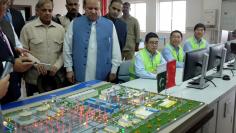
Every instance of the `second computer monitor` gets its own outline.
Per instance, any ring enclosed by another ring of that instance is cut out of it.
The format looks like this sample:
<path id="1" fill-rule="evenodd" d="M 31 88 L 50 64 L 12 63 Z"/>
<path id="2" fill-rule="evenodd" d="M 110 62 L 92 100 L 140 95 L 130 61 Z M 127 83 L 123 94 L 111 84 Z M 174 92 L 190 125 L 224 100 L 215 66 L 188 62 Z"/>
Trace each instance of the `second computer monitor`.
<path id="1" fill-rule="evenodd" d="M 211 46 L 209 49 L 209 57 L 208 66 L 207 70 L 210 70 L 219 66 L 220 66 L 221 60 L 223 60 L 222 53 L 224 49 L 224 44 L 218 44 Z"/>
<path id="2" fill-rule="evenodd" d="M 235 54 L 231 53 L 231 43 L 230 42 L 226 42 L 225 45 L 225 47 L 227 50 L 225 61 L 226 62 L 232 61 L 234 59 L 234 55 Z"/>
<path id="3" fill-rule="evenodd" d="M 218 44 L 214 45 L 209 48 L 209 58 L 207 70 L 210 70 L 214 68 L 217 68 L 217 72 L 210 75 L 205 78 L 208 78 L 210 80 L 214 78 L 222 78 L 224 64 L 227 50 L 226 49 L 224 44 L 222 43 L 223 44 Z"/>
<path id="4" fill-rule="evenodd" d="M 201 49 L 193 51 L 185 53 L 185 60 L 183 76 L 183 81 L 185 81 L 189 79 L 191 79 L 197 76 L 201 75 L 200 78 L 194 80 L 193 82 L 191 81 L 187 87 L 191 88 L 202 89 L 207 87 L 209 85 L 204 81 L 206 81 L 205 76 L 206 78 L 206 74 L 208 61 L 209 56 L 207 52 L 208 52 L 207 49 Z"/>
<path id="5" fill-rule="evenodd" d="M 186 52 L 185 57 L 184 69 L 183 76 L 183 81 L 185 81 L 195 77 L 202 74 L 202 69 L 203 65 L 207 65 L 202 63 L 204 63 L 203 60 L 204 55 L 207 53 L 207 49 L 198 49 L 200 50 L 189 51 L 191 52 Z"/>

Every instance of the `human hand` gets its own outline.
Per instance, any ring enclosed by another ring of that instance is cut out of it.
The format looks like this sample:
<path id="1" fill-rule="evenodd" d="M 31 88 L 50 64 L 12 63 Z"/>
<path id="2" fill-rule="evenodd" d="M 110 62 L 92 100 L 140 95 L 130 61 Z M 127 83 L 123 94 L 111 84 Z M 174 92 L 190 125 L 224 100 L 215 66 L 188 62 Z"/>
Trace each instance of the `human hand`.
<path id="1" fill-rule="evenodd" d="M 28 57 L 21 57 L 23 56 L 20 57 L 15 59 L 14 68 L 13 67 L 14 71 L 19 72 L 24 72 L 31 68 L 33 64 L 32 60 Z"/>
<path id="2" fill-rule="evenodd" d="M 71 83 L 75 83 L 74 72 L 72 71 L 68 72 L 67 72 L 66 76 L 67 80 Z"/>
<path id="3" fill-rule="evenodd" d="M 8 90 L 9 84 L 10 75 L 8 73 L 8 75 L 4 77 L 4 78 L 0 80 L 0 99 L 5 96 Z"/>
<path id="4" fill-rule="evenodd" d="M 111 82 L 113 82 L 116 78 L 116 74 L 114 73 L 110 73 L 108 81 Z"/>
<path id="5" fill-rule="evenodd" d="M 20 55 L 22 56 L 26 56 L 27 54 L 25 53 L 30 53 L 29 50 L 22 48 L 15 48 L 16 52 Z"/>
<path id="6" fill-rule="evenodd" d="M 57 74 L 58 68 L 56 66 L 52 66 L 50 69 L 50 74 L 48 75 L 53 76 L 55 76 L 56 72 Z"/>
<path id="7" fill-rule="evenodd" d="M 47 70 L 44 64 L 42 64 L 38 63 L 40 64 L 35 64 L 34 66 L 37 70 L 40 76 L 41 75 L 47 75 Z"/>

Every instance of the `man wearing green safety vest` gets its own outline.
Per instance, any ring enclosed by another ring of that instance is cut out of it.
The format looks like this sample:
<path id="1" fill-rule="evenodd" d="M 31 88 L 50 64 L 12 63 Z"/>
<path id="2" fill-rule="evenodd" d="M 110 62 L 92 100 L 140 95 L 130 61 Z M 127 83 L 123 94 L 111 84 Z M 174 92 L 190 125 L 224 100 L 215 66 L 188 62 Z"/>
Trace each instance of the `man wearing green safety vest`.
<path id="1" fill-rule="evenodd" d="M 164 49 L 162 50 L 162 54 L 165 60 L 168 62 L 172 60 L 176 60 L 176 67 L 181 68 L 183 67 L 184 61 L 184 52 L 182 47 L 181 46 L 183 36 L 181 32 L 177 30 L 173 31 L 172 31 L 170 35 L 170 43 L 166 45 Z"/>
<path id="2" fill-rule="evenodd" d="M 184 51 L 186 52 L 199 49 L 204 48 L 208 48 L 208 43 L 203 37 L 204 34 L 206 29 L 205 25 L 201 23 L 199 23 L 195 25 L 194 30 L 194 36 L 191 37 L 187 39 L 185 43 L 184 44 Z"/>
<path id="3" fill-rule="evenodd" d="M 157 67 L 161 64 L 162 64 L 166 63 L 165 59 L 162 57 L 161 53 L 157 51 L 159 38 L 157 34 L 152 32 L 151 32 L 147 34 L 145 38 L 145 48 L 139 51 L 136 55 L 132 60 L 131 65 L 129 69 L 130 75 L 130 79 L 133 80 L 131 79 L 141 78 L 156 79 L 157 69 Z"/>

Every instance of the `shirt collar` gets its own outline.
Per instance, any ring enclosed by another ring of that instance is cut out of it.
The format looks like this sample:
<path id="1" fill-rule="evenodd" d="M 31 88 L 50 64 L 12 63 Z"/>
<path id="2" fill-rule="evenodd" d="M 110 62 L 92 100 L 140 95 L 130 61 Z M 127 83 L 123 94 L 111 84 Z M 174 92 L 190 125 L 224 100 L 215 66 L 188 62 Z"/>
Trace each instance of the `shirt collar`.
<path id="1" fill-rule="evenodd" d="M 104 17 L 110 20 L 114 23 L 117 21 L 117 18 L 113 18 L 109 17 L 109 15 L 107 13 Z"/>
<path id="2" fill-rule="evenodd" d="M 94 24 L 98 23 L 101 18 L 100 16 L 98 17 L 96 21 L 91 21 L 86 15 L 87 20 L 89 23 L 90 24 L 96 23 Z"/>
<path id="3" fill-rule="evenodd" d="M 45 24 L 43 24 L 39 18 L 39 17 L 34 21 L 36 21 L 35 26 L 37 27 L 41 26 L 45 26 Z M 48 25 L 46 26 L 51 27 L 56 27 L 56 23 L 51 20 L 51 23 Z"/>
<path id="4" fill-rule="evenodd" d="M 194 41 L 198 43 L 201 43 L 202 42 L 202 38 L 198 41 L 194 35 Z"/>
<path id="5" fill-rule="evenodd" d="M 10 13 L 10 9 L 9 7 L 6 11 L 6 13 Z"/>
<path id="6" fill-rule="evenodd" d="M 145 49 L 147 52 L 150 58 L 151 57 L 152 58 L 157 55 L 157 51 L 152 55 L 147 49 L 146 47 Z"/>
<path id="7" fill-rule="evenodd" d="M 170 43 L 170 46 L 177 51 L 180 49 L 180 45 L 179 45 L 176 47 Z"/>

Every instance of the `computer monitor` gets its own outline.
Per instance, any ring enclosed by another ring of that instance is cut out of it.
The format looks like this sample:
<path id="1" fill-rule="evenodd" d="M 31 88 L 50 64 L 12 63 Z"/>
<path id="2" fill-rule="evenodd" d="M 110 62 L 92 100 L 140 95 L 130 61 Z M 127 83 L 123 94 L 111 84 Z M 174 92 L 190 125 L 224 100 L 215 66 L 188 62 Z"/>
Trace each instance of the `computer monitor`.
<path id="1" fill-rule="evenodd" d="M 227 49 L 225 61 L 226 62 L 232 61 L 234 59 L 234 55 L 235 54 L 231 53 L 231 48 L 230 44 L 232 44 L 230 42 L 226 42 L 225 45 L 226 50 Z"/>
<path id="2" fill-rule="evenodd" d="M 216 44 L 210 47 L 209 50 L 209 57 L 207 70 L 210 70 L 214 68 L 217 68 L 217 72 L 212 74 L 212 75 L 206 77 L 211 80 L 213 78 L 222 78 L 223 67 L 224 65 L 226 55 L 226 51 L 225 47 L 223 43 L 221 44 Z"/>
<path id="3" fill-rule="evenodd" d="M 234 62 L 232 67 L 231 68 L 232 70 L 236 70 L 236 43 L 231 42 L 233 43 L 230 44 L 231 52 L 232 53 L 234 54 Z"/>
<path id="4" fill-rule="evenodd" d="M 207 72 L 208 61 L 209 55 L 207 53 L 207 49 L 200 49 L 192 51 L 186 53 L 185 55 L 185 59 L 183 75 L 183 81 L 185 81 L 193 78 L 200 75 L 202 76 L 199 78 L 199 82 L 196 83 L 198 84 L 193 84 L 186 87 L 201 89 L 202 89 L 208 86 L 209 85 L 205 82 L 206 70 Z M 189 83 L 191 83 L 190 81 Z"/>

